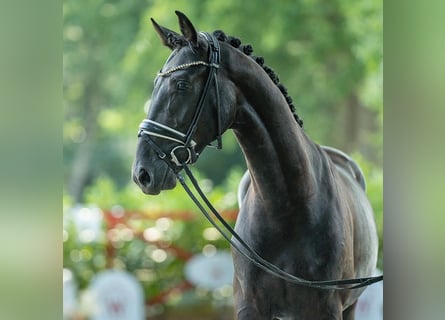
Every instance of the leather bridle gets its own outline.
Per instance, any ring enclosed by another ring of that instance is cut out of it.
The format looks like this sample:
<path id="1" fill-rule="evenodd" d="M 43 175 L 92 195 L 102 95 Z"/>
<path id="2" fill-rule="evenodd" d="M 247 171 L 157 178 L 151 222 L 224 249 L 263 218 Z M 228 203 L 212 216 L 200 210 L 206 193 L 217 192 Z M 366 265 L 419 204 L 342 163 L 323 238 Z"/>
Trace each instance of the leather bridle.
<path id="1" fill-rule="evenodd" d="M 177 167 L 181 167 L 183 163 L 188 164 L 192 164 L 196 162 L 199 156 L 195 149 L 196 143 L 193 139 L 196 132 L 203 109 L 204 103 L 210 89 L 210 86 L 213 81 L 216 95 L 217 117 L 217 137 L 216 135 L 217 144 L 216 148 L 221 150 L 222 146 L 221 113 L 219 91 L 217 79 L 217 71 L 220 61 L 220 49 L 218 40 L 212 35 L 202 32 L 201 34 L 206 40 L 209 46 L 209 62 L 199 61 L 183 64 L 163 72 L 158 73 L 158 76 L 165 76 L 179 70 L 182 70 L 193 66 L 202 65 L 209 67 L 209 73 L 196 107 L 194 115 L 187 131 L 185 134 L 178 131 L 156 121 L 144 119 L 139 127 L 138 137 L 142 138 L 150 144 L 156 151 L 161 159 L 166 159 L 174 163 Z M 156 137 L 168 140 L 178 144 L 166 154 L 155 142 L 151 137 Z M 167 159 L 168 153 L 171 159 Z M 182 156 L 178 154 L 182 152 Z M 185 156 L 185 160 L 181 160 Z"/>
<path id="2" fill-rule="evenodd" d="M 241 238 L 212 205 L 203 192 L 188 166 L 196 162 L 199 155 L 195 150 L 197 143 L 193 140 L 203 108 L 204 102 L 209 90 L 211 82 L 213 81 L 216 93 L 217 115 L 217 148 L 222 149 L 221 136 L 221 114 L 219 92 L 216 74 L 220 61 L 220 49 L 218 40 L 212 35 L 205 33 L 200 33 L 205 39 L 209 46 L 209 62 L 199 61 L 183 64 L 158 74 L 162 76 L 197 65 L 204 65 L 210 68 L 209 74 L 199 100 L 191 123 L 186 133 L 182 133 L 165 125 L 152 120 L 143 120 L 139 127 L 138 136 L 151 145 L 161 159 L 170 167 L 185 190 L 203 214 L 231 245 L 236 250 L 242 255 L 264 271 L 274 276 L 295 284 L 320 289 L 341 290 L 361 288 L 383 280 L 383 275 L 372 277 L 323 281 L 311 281 L 297 277 L 286 272 L 264 259 Z M 183 176 L 179 172 L 182 167 L 196 191 L 209 210 L 224 227 L 226 231 L 219 225 L 186 183 Z M 171 141 L 178 144 L 167 153 L 160 148 L 151 137 L 156 137 Z M 185 157 L 177 156 L 176 151 L 185 150 Z"/>

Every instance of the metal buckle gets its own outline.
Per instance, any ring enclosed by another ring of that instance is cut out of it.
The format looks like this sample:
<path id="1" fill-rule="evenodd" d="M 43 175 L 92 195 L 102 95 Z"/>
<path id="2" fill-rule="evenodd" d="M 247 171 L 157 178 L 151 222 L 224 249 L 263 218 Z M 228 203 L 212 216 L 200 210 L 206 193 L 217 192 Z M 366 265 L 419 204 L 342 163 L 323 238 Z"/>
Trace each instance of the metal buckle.
<path id="1" fill-rule="evenodd" d="M 182 165 L 182 163 L 180 163 L 176 155 L 175 156 L 175 151 L 181 148 L 187 150 L 188 154 L 188 157 L 186 161 L 185 160 L 185 164 L 190 164 L 192 159 L 192 155 L 191 151 L 189 147 L 187 148 L 184 146 L 180 145 L 172 149 L 171 154 L 170 152 L 171 160 L 171 161 L 177 165 L 179 167 L 183 166 Z"/>

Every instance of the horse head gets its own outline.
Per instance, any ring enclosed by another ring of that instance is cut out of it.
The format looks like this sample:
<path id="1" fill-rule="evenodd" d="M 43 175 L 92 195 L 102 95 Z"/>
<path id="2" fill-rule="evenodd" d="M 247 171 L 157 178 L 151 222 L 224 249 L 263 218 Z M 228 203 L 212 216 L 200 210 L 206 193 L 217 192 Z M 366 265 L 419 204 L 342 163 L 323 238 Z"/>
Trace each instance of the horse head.
<path id="1" fill-rule="evenodd" d="M 152 19 L 153 25 L 163 44 L 172 50 L 170 55 L 155 79 L 155 83 L 150 102 L 147 118 L 141 123 L 138 135 L 139 139 L 132 171 L 133 179 L 145 194 L 158 194 L 162 190 L 173 189 L 177 183 L 175 174 L 181 170 L 183 164 L 191 164 L 197 161 L 199 155 L 208 144 L 217 139 L 220 148 L 220 138 L 223 132 L 229 127 L 235 116 L 235 91 L 233 83 L 229 80 L 224 69 L 220 67 L 220 58 L 221 52 L 218 40 L 210 34 L 197 32 L 190 20 L 182 12 L 176 11 L 182 35 L 159 25 Z"/>

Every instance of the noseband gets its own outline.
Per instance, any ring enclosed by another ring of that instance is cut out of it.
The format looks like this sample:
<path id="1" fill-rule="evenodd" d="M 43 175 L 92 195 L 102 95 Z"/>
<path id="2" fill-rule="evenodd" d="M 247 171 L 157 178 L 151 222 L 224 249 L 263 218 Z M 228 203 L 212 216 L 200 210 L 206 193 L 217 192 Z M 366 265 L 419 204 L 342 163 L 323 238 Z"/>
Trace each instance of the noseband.
<path id="1" fill-rule="evenodd" d="M 197 61 L 180 65 L 166 71 L 158 73 L 158 76 L 165 76 L 179 70 L 183 70 L 193 66 L 202 65 L 206 66 L 210 68 L 207 79 L 200 96 L 193 118 L 187 131 L 185 134 L 178 131 L 156 121 L 144 119 L 139 127 L 138 137 L 143 138 L 158 154 L 159 158 L 165 160 L 169 160 L 179 168 L 184 164 L 192 164 L 196 162 L 199 156 L 195 149 L 197 143 L 192 139 L 195 133 L 203 110 L 204 102 L 209 91 L 211 83 L 213 80 L 216 94 L 217 114 L 217 149 L 222 149 L 221 113 L 219 91 L 217 79 L 217 71 L 220 61 L 220 49 L 218 40 L 212 35 L 203 32 L 199 33 L 204 37 L 208 44 L 209 49 L 209 62 Z M 156 144 L 152 137 L 156 137 L 175 142 L 177 145 L 168 152 L 170 159 L 166 159 L 167 155 L 160 146 Z"/>

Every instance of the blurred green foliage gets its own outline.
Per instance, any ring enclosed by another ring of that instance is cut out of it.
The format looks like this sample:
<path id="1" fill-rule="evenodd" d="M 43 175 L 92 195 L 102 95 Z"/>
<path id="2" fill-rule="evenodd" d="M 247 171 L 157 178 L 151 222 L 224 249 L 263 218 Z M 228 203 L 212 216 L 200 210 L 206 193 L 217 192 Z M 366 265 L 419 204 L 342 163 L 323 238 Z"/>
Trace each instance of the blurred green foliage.
<path id="1" fill-rule="evenodd" d="M 190 211 L 197 216 L 189 221 L 174 220 L 165 236 L 172 242 L 195 254 L 210 242 L 203 237 L 203 230 L 209 228 L 180 187 L 152 198 L 144 196 L 130 180 L 130 171 L 135 151 L 137 127 L 145 116 L 143 107 L 153 89 L 153 79 L 169 54 L 168 49 L 162 46 L 149 21 L 150 16 L 169 29 L 178 30 L 175 10 L 184 11 L 199 30 L 210 31 L 221 29 L 253 46 L 254 54 L 265 57 L 265 62 L 275 70 L 293 98 L 306 131 L 317 143 L 334 146 L 354 155 L 364 170 L 368 186 L 368 194 L 373 206 L 381 240 L 383 224 L 382 183 L 382 128 L 383 116 L 382 91 L 382 2 L 375 0 L 335 0 L 327 2 L 322 0 L 244 1 L 221 1 L 199 0 L 180 1 L 142 0 L 115 1 L 107 0 L 84 1 L 64 0 L 63 7 L 64 130 L 63 135 L 65 187 L 64 206 L 67 211 L 78 203 L 97 206 L 105 210 L 121 207 L 128 211 L 150 212 L 169 211 Z M 219 210 L 236 208 L 236 188 L 245 166 L 242 155 L 232 134 L 228 132 L 224 137 L 223 151 L 207 150 L 194 169 Z M 110 265 L 133 271 L 142 282 L 148 297 L 154 296 L 181 278 L 183 263 L 169 255 L 158 264 L 152 260 L 153 251 L 159 249 L 134 236 L 115 243 L 116 256 Z M 101 241 L 82 243 L 76 240 L 76 231 L 68 217 L 65 227 L 64 266 L 72 269 L 83 288 L 94 273 L 107 267 L 105 234 Z M 141 231 L 156 225 L 156 218 L 135 220 L 132 228 Z M 209 241 L 218 248 L 229 248 L 225 242 Z M 199 294 L 188 301 L 199 301 Z"/>

